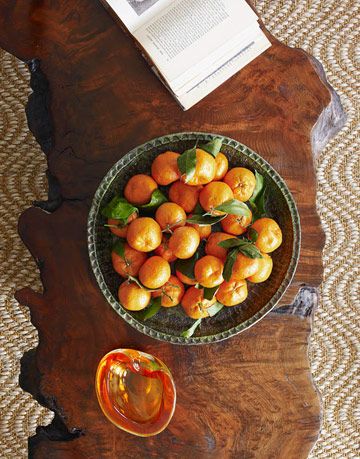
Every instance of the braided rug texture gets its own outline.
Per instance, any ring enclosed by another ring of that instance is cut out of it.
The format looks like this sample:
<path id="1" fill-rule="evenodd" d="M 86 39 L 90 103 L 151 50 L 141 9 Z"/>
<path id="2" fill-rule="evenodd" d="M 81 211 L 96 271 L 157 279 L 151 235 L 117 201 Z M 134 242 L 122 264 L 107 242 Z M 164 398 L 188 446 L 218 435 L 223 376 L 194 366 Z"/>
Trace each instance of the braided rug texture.
<path id="1" fill-rule="evenodd" d="M 359 84 L 356 80 L 356 48 L 359 26 L 356 20 L 360 13 L 359 0 L 345 0 L 341 2 L 330 0 L 258 0 L 254 3 L 265 23 L 275 36 L 291 46 L 304 48 L 322 62 L 329 80 L 340 96 L 348 117 L 346 126 L 316 159 L 318 182 L 318 209 L 326 235 L 326 245 L 324 251 L 325 276 L 321 291 L 321 301 L 315 316 L 314 329 L 311 339 L 310 357 L 312 370 L 316 384 L 322 395 L 324 416 L 321 435 L 311 454 L 312 459 L 359 458 L 359 355 L 357 346 L 359 342 L 357 317 L 359 278 L 359 203 L 360 199 L 359 160 L 359 100 L 357 91 Z M 26 65 L 5 52 L 0 52 L 0 286 L 0 458 L 27 458 L 27 437 L 35 433 L 36 426 L 50 423 L 52 415 L 18 387 L 19 361 L 25 351 L 37 346 L 37 332 L 30 323 L 27 309 L 18 304 L 13 297 L 15 290 L 29 285 L 42 290 L 36 265 L 17 235 L 17 221 L 21 212 L 30 206 L 33 200 L 46 198 L 45 158 L 27 127 L 24 109 L 29 93 L 29 74 Z"/>

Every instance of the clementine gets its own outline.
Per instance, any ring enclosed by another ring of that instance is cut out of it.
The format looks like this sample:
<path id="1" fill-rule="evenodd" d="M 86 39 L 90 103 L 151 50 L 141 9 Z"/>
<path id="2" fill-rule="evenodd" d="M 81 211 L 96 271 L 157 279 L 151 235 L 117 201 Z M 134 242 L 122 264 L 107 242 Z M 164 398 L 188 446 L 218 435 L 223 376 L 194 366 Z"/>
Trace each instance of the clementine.
<path id="1" fill-rule="evenodd" d="M 234 199 L 233 193 L 229 185 L 223 182 L 218 181 L 214 181 L 206 185 L 201 191 L 199 196 L 199 200 L 201 205 L 204 210 L 214 215 L 222 215 L 225 213 L 220 211 L 215 210 L 217 206 L 221 205 L 225 202 Z"/>
<path id="2" fill-rule="evenodd" d="M 214 157 L 210 154 L 201 149 L 196 148 L 196 165 L 195 172 L 192 178 L 186 182 L 188 183 L 186 184 L 194 186 L 206 184 L 210 182 L 214 179 L 216 166 Z M 185 182 L 186 177 L 182 175 L 181 180 Z"/>
<path id="3" fill-rule="evenodd" d="M 220 222 L 223 230 L 228 233 L 235 235 L 240 235 L 246 232 L 247 228 L 251 223 L 252 219 L 252 214 L 250 210 L 250 216 L 240 216 L 229 214 Z"/>
<path id="4" fill-rule="evenodd" d="M 190 223 L 187 223 L 187 227 L 188 226 L 195 228 L 198 232 L 201 240 L 204 239 L 208 238 L 212 231 L 211 225 L 202 225 Z M 191 214 L 187 217 L 191 217 L 193 215 Z"/>
<path id="5" fill-rule="evenodd" d="M 146 287 L 150 289 L 156 289 L 161 287 L 169 280 L 171 273 L 171 269 L 169 263 L 161 257 L 155 255 L 147 259 L 141 267 L 139 271 L 139 279 L 142 284 Z"/>
<path id="6" fill-rule="evenodd" d="M 185 292 L 184 284 L 175 276 L 171 275 L 167 283 L 162 286 L 160 290 L 152 293 L 152 297 L 161 297 L 161 306 L 166 307 L 172 307 L 176 306 L 180 303 L 183 296 Z"/>
<path id="7" fill-rule="evenodd" d="M 158 207 L 155 214 L 155 219 L 159 224 L 163 231 L 170 232 L 175 229 L 181 226 L 184 226 L 186 221 L 186 214 L 184 210 L 178 204 L 171 202 L 166 202 Z"/>
<path id="8" fill-rule="evenodd" d="M 250 199 L 252 195 L 255 188 L 256 182 L 255 176 L 249 169 L 241 167 L 237 167 L 228 171 L 223 180 L 229 185 L 233 192 L 234 198 L 240 201 L 244 202 Z"/>
<path id="9" fill-rule="evenodd" d="M 260 283 L 266 281 L 269 277 L 272 271 L 273 265 L 273 261 L 271 257 L 267 254 L 266 253 L 262 253 L 263 258 L 259 259 L 259 267 L 257 271 L 254 275 L 248 277 L 247 279 L 252 282 L 255 283 Z"/>
<path id="10" fill-rule="evenodd" d="M 148 291 L 140 287 L 136 283 L 125 281 L 120 286 L 118 290 L 118 296 L 120 304 L 125 308 L 131 311 L 138 311 L 143 309 L 148 306 L 151 299 L 151 293 Z"/>
<path id="11" fill-rule="evenodd" d="M 120 220 L 116 219 L 113 219 L 109 218 L 107 222 L 108 225 L 110 225 L 109 228 L 112 233 L 121 238 L 126 238 L 127 231 L 129 223 L 138 217 L 138 216 L 137 212 L 134 212 L 134 213 L 130 215 L 126 223 L 126 224 L 123 225 Z"/>
<path id="12" fill-rule="evenodd" d="M 257 231 L 258 235 L 255 245 L 258 247 L 261 252 L 268 253 L 272 252 L 280 246 L 282 242 L 282 232 L 279 226 L 273 219 L 264 217 L 257 220 L 252 224 L 251 228 Z"/>
<path id="13" fill-rule="evenodd" d="M 123 277 L 132 276 L 137 276 L 139 272 L 140 268 L 146 260 L 147 256 L 144 252 L 140 252 L 132 248 L 126 243 L 124 243 L 124 257 L 120 256 L 119 254 L 112 250 L 112 262 L 114 270 Z"/>
<path id="14" fill-rule="evenodd" d="M 183 208 L 186 213 L 189 213 L 193 211 L 197 204 L 200 191 L 202 188 L 202 186 L 191 186 L 184 183 L 179 180 L 171 185 L 169 192 L 169 199 L 177 204 Z"/>
<path id="15" fill-rule="evenodd" d="M 151 167 L 151 174 L 157 184 L 166 186 L 180 179 L 180 172 L 177 164 L 177 160 L 180 154 L 175 152 L 167 151 L 163 153 L 158 155 L 154 160 Z"/>
<path id="16" fill-rule="evenodd" d="M 200 238 L 199 233 L 195 230 L 197 229 L 187 226 L 181 227 L 175 229 L 169 240 L 169 248 L 177 258 L 186 259 L 192 257 L 196 251 L 198 247 L 200 242 Z"/>
<path id="17" fill-rule="evenodd" d="M 219 285 L 223 282 L 223 275 L 224 263 L 218 258 L 214 256 L 210 255 L 206 255 L 198 260 L 195 264 L 194 273 L 195 271 L 195 277 L 198 283 L 204 287 L 210 288 L 215 287 Z"/>
<path id="18" fill-rule="evenodd" d="M 221 284 L 218 290 L 215 295 L 217 300 L 225 306 L 229 307 L 234 306 L 244 301 L 247 297 L 248 293 L 247 284 L 245 280 L 230 280 L 229 282 L 225 281 Z"/>
<path id="19" fill-rule="evenodd" d="M 228 234 L 221 232 L 213 232 L 209 237 L 206 243 L 205 247 L 205 251 L 207 255 L 212 255 L 220 259 L 224 262 L 226 258 L 228 251 L 229 250 L 219 246 L 218 243 L 227 239 L 232 239 L 233 235 Z"/>
<path id="20" fill-rule="evenodd" d="M 259 267 L 259 258 L 254 258 L 254 259 L 247 257 L 241 253 L 238 253 L 235 262 L 233 266 L 231 280 L 242 280 L 249 277 L 253 275 L 258 271 Z"/>
<path id="21" fill-rule="evenodd" d="M 178 270 L 176 270 L 176 275 L 181 282 L 188 285 L 196 285 L 196 283 L 197 283 L 195 279 L 192 279 L 187 276 Z"/>
<path id="22" fill-rule="evenodd" d="M 150 202 L 153 191 L 159 187 L 153 178 L 147 175 L 143 174 L 138 174 L 131 177 L 127 183 L 124 190 L 124 196 L 128 202 L 134 205 L 142 205 L 146 204 Z"/>
<path id="23" fill-rule="evenodd" d="M 127 233 L 127 241 L 130 246 L 134 249 L 143 252 L 149 252 L 157 248 L 161 244 L 162 238 L 162 234 L 161 229 L 158 223 L 153 219 L 149 217 L 140 217 L 130 222 Z"/>
<path id="24" fill-rule="evenodd" d="M 155 249 L 154 252 L 156 255 L 160 256 L 169 262 L 172 262 L 176 260 L 176 257 L 170 249 L 168 245 L 168 238 L 164 235 L 161 243 L 160 246 Z"/>
<path id="25" fill-rule="evenodd" d="M 220 151 L 215 158 L 215 168 L 216 172 L 215 173 L 214 180 L 218 181 L 223 179 L 226 174 L 228 170 L 228 160 L 226 156 L 222 153 Z"/>
<path id="26" fill-rule="evenodd" d="M 181 304 L 186 314 L 193 319 L 196 319 L 208 317 L 207 309 L 216 302 L 215 295 L 212 300 L 208 300 L 204 299 L 204 293 L 203 289 L 198 289 L 194 287 L 190 287 L 185 293 L 182 299 Z"/>

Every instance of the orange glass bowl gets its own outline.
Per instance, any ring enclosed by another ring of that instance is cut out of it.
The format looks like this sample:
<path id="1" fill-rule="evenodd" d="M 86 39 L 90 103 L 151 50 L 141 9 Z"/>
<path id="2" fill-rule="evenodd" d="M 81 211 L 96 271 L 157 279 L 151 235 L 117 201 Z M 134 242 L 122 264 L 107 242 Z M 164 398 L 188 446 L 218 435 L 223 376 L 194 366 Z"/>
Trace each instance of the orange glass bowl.
<path id="1" fill-rule="evenodd" d="M 129 349 L 118 349 L 110 352 L 103 357 L 98 366 L 96 376 L 96 392 L 99 404 L 105 416 L 117 427 L 131 434 L 144 437 L 156 435 L 163 431 L 168 425 L 174 413 L 176 402 L 176 388 L 170 371 L 162 361 L 151 355 L 140 351 Z"/>

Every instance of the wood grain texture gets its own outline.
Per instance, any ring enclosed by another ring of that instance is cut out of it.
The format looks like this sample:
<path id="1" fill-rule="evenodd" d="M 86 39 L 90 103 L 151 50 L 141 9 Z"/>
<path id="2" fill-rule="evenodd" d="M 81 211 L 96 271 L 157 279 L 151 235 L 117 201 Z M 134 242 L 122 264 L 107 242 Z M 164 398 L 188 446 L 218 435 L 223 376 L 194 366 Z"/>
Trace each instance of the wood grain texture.
<path id="1" fill-rule="evenodd" d="M 34 93 L 30 98 L 27 111 L 30 127 L 48 157 L 50 190 L 48 202 L 38 204 L 43 209 L 31 208 L 20 217 L 19 230 L 22 238 L 38 263 L 44 287 L 42 296 L 27 288 L 17 293 L 18 300 L 30 308 L 32 321 L 39 331 L 39 347 L 23 357 L 21 384 L 41 402 L 56 412 L 55 422 L 30 439 L 30 455 L 39 458 L 189 457 L 212 458 L 305 458 L 318 435 L 320 410 L 318 398 L 311 381 L 306 353 L 313 309 L 316 302 L 316 290 L 322 276 L 321 253 L 324 240 L 315 206 L 315 180 L 311 148 L 318 149 L 341 126 L 344 116 L 336 95 L 326 82 L 318 64 L 303 51 L 288 48 L 269 36 L 274 46 L 187 113 L 183 112 L 149 69 L 129 38 L 117 26 L 100 4 L 92 0 L 54 1 L 0 0 L 0 46 L 29 62 Z M 261 154 L 284 178 L 297 201 L 303 232 L 300 262 L 292 285 L 282 300 L 278 313 L 272 313 L 248 331 L 226 342 L 200 347 L 180 347 L 158 342 L 141 335 L 127 326 L 105 302 L 91 273 L 86 249 L 86 219 L 92 195 L 104 174 L 119 157 L 135 146 L 157 136 L 185 130 L 215 132 L 235 138 Z M 97 364 L 103 354 L 117 347 L 132 347 L 155 354 L 170 366 L 177 384 L 178 402 L 174 417 L 168 429 L 155 438 L 138 439 L 118 430 L 103 417 L 97 404 L 94 388 L 94 377 Z"/>

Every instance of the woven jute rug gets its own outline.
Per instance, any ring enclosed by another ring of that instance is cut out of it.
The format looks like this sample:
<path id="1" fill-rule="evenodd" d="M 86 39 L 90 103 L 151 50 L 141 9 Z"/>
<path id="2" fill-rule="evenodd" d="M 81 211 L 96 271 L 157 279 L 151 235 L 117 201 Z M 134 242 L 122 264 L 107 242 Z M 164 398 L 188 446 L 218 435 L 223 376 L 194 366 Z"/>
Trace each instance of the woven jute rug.
<path id="1" fill-rule="evenodd" d="M 339 94 L 348 116 L 346 126 L 317 158 L 318 193 L 317 197 L 318 209 L 326 235 L 326 245 L 324 251 L 325 277 L 321 290 L 321 303 L 316 313 L 310 351 L 311 366 L 315 381 L 322 395 L 324 415 L 321 435 L 311 454 L 311 458 L 359 458 L 358 441 L 359 362 L 356 308 L 358 304 L 359 270 L 359 204 L 360 200 L 359 159 L 359 120 L 355 53 L 360 9 L 359 0 L 336 1 L 332 0 L 259 0 L 254 2 L 267 26 L 279 39 L 292 46 L 304 48 L 319 59 L 324 66 L 329 80 Z M 29 92 L 29 75 L 25 64 L 4 52 L 0 52 L 0 296 L 0 458 L 27 458 L 27 437 L 34 434 L 37 425 L 49 423 L 53 415 L 38 404 L 18 387 L 19 360 L 25 351 L 37 345 L 37 332 L 31 324 L 27 310 L 13 299 L 14 290 L 27 286 L 41 288 L 35 263 L 17 235 L 17 221 L 20 213 L 36 199 L 46 198 L 45 158 L 27 127 L 24 109 Z"/>

